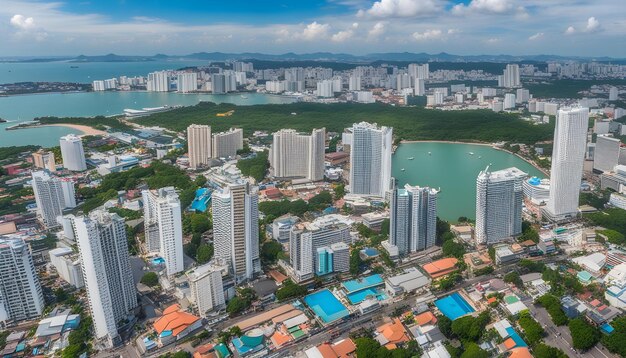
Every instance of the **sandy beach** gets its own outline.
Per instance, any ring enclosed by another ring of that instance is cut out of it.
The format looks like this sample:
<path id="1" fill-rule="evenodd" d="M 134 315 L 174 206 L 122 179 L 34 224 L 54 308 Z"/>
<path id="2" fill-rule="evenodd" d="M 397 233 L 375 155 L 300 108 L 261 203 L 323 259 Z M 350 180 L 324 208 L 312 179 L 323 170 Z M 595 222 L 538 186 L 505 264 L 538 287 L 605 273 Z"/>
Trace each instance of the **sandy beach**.
<path id="1" fill-rule="evenodd" d="M 63 127 L 66 127 L 71 128 L 82 132 L 84 132 L 78 136 L 97 135 L 102 135 L 106 134 L 106 132 L 101 130 L 95 129 L 95 128 L 84 125 L 70 124 L 43 124 L 36 127 L 52 126 Z"/>

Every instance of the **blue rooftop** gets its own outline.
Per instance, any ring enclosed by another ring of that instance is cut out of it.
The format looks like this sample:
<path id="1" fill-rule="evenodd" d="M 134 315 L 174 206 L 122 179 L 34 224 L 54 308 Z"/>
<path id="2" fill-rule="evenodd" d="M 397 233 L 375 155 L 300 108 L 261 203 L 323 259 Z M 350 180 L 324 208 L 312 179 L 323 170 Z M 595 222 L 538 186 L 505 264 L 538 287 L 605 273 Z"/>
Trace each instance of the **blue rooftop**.
<path id="1" fill-rule="evenodd" d="M 343 288 L 348 292 L 346 293 L 351 293 L 366 289 L 367 288 L 378 286 L 384 284 L 383 278 L 378 274 L 373 275 L 358 279 L 343 282 L 342 284 Z"/>
<path id="2" fill-rule="evenodd" d="M 528 179 L 528 183 L 531 185 L 536 186 L 541 184 L 541 179 L 539 179 L 539 178 L 535 176 Z"/>
<path id="3" fill-rule="evenodd" d="M 514 329 L 513 327 L 507 327 L 506 330 L 509 335 L 509 337 L 516 343 L 515 347 L 527 347 L 527 345 L 525 342 Z"/>

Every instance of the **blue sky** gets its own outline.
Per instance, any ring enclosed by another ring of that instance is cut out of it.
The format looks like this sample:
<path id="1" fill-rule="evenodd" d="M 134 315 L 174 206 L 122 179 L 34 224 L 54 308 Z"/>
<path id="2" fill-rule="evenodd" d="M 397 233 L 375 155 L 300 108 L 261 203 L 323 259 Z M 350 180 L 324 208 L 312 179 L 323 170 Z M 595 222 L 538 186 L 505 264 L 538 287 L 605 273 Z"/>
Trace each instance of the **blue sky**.
<path id="1" fill-rule="evenodd" d="M 202 51 L 280 53 L 289 52 L 301 53 L 323 51 L 363 54 L 375 52 L 447 52 L 457 54 L 548 54 L 626 57 L 626 0 L 299 0 L 216 1 L 212 0 L 82 0 L 0 0 L 0 56 L 65 55 L 113 53 L 147 55 L 158 53 L 181 54 Z"/>

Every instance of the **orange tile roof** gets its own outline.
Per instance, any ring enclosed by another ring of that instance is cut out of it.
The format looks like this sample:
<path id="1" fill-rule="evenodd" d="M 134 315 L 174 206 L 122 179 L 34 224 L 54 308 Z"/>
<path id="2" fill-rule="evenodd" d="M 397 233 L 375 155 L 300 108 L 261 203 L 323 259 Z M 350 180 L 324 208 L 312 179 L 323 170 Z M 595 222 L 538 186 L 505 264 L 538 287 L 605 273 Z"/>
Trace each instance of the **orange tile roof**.
<path id="1" fill-rule="evenodd" d="M 178 335 L 190 326 L 197 322 L 200 318 L 186 312 L 180 311 L 180 306 L 176 304 L 165 309 L 163 316 L 162 316 L 154 322 L 154 330 L 160 335 L 163 331 L 170 330 L 174 336 Z"/>
<path id="2" fill-rule="evenodd" d="M 272 270 L 267 274 L 269 274 L 271 278 L 279 284 L 280 284 L 287 279 L 289 278 L 277 270 Z"/>
<path id="3" fill-rule="evenodd" d="M 402 323 L 398 318 L 394 318 L 392 323 L 383 324 L 376 329 L 381 334 L 387 339 L 389 343 L 400 343 L 409 341 L 410 339 L 407 334 Z"/>
<path id="4" fill-rule="evenodd" d="M 493 303 L 497 301 L 497 298 L 495 297 L 491 297 L 487 299 L 487 301 L 489 304 Z"/>
<path id="5" fill-rule="evenodd" d="M 327 358 L 337 358 L 337 356 L 331 345 L 327 343 L 324 343 L 318 346 L 317 347 L 317 348 L 322 356 L 322 357 Z"/>
<path id="6" fill-rule="evenodd" d="M 393 343 L 387 343 L 384 347 L 388 349 L 389 350 L 393 350 L 397 348 L 397 345 Z"/>
<path id="7" fill-rule="evenodd" d="M 602 302 L 597 299 L 595 299 L 591 301 L 590 304 L 595 307 L 599 306 L 601 303 Z"/>
<path id="8" fill-rule="evenodd" d="M 516 345 L 515 341 L 511 338 L 507 338 L 503 343 L 506 349 L 509 350 L 515 347 Z"/>
<path id="9" fill-rule="evenodd" d="M 277 348 L 282 346 L 293 339 L 290 336 L 283 333 L 279 331 L 276 331 L 271 337 L 272 342 Z"/>
<path id="10" fill-rule="evenodd" d="M 455 265 L 457 264 L 458 260 L 455 258 L 445 258 L 423 265 L 422 268 L 433 278 L 435 278 L 446 275 L 450 273 L 456 269 Z"/>
<path id="11" fill-rule="evenodd" d="M 435 324 L 437 321 L 437 319 L 432 312 L 428 311 L 424 312 L 425 313 L 420 314 L 415 317 L 415 321 L 418 325 L 422 326 L 428 324 Z"/>
<path id="12" fill-rule="evenodd" d="M 533 358 L 527 347 L 518 347 L 513 349 L 512 348 L 509 358 Z"/>
<path id="13" fill-rule="evenodd" d="M 346 358 L 350 357 L 350 355 L 356 351 L 356 346 L 353 341 L 349 338 L 347 338 L 343 340 L 334 344 L 333 345 L 332 347 L 336 354 L 338 358 Z"/>
<path id="14" fill-rule="evenodd" d="M 213 344 L 204 344 L 206 345 L 199 346 L 195 351 L 193 354 L 193 358 L 217 358 L 217 354 L 214 350 L 214 348 Z"/>

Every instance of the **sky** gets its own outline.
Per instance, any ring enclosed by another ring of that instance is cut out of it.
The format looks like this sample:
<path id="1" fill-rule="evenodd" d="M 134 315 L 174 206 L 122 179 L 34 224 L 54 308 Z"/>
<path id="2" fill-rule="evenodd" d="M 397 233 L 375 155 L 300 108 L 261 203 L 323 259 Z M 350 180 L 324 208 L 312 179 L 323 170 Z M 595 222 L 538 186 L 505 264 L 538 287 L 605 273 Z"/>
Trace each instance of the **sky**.
<path id="1" fill-rule="evenodd" d="M 385 52 L 446 52 L 459 55 L 498 54 L 523 55 L 547 54 L 591 57 L 606 56 L 626 58 L 626 0 L 293 0 L 224 1 L 220 0 L 58 0 L 0 0 L 0 57 L 17 56 L 53 56 L 118 54 L 127 55 L 149 55 L 158 54 L 181 55 L 197 52 L 258 52 L 270 54 L 324 52 L 362 54 Z"/>

